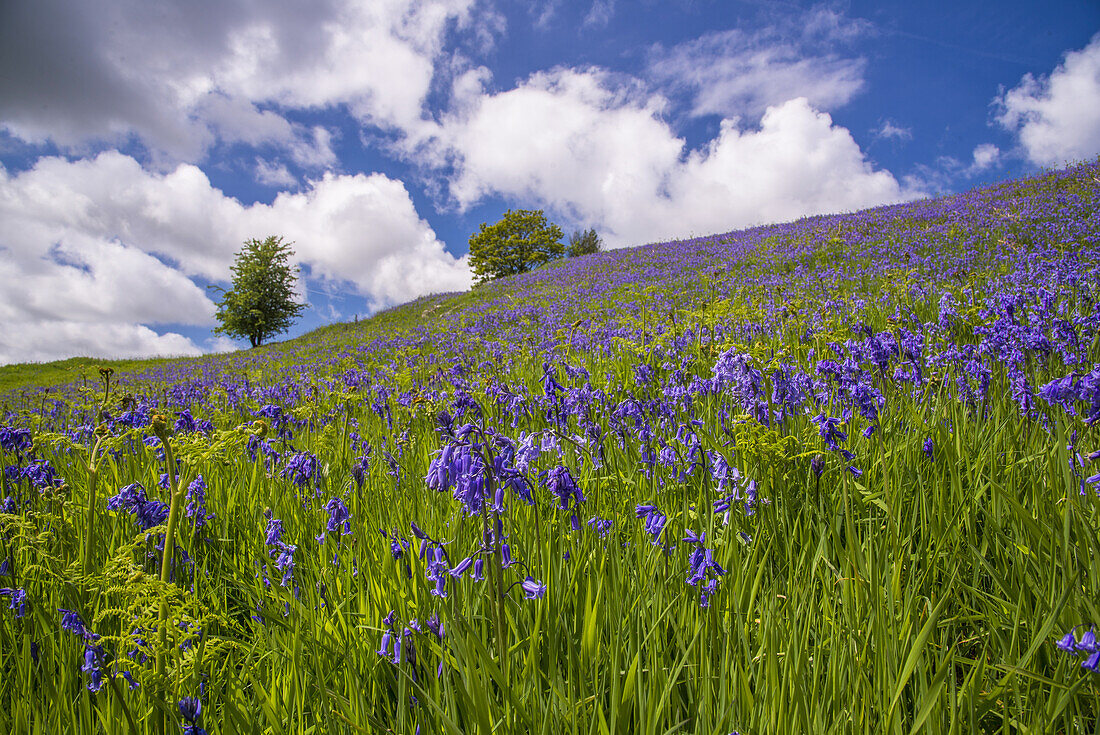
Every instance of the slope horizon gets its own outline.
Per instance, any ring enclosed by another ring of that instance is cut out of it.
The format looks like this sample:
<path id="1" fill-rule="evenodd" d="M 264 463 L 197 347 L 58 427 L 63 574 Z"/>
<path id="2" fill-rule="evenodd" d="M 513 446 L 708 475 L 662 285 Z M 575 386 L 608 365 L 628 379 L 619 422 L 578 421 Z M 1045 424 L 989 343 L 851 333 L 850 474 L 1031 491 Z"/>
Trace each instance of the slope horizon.
<path id="1" fill-rule="evenodd" d="M 383 309 L 361 319 L 357 317 L 350 321 L 335 321 L 315 327 L 302 334 L 270 341 L 256 348 L 244 347 L 229 351 L 215 351 L 196 356 L 167 354 L 136 358 L 119 357 L 108 355 L 79 355 L 51 361 L 8 363 L 0 363 L 0 395 L 22 388 L 53 386 L 82 379 L 92 382 L 98 379 L 95 374 L 97 368 L 103 366 L 122 373 L 135 373 L 152 367 L 176 364 L 201 364 L 213 358 L 265 353 L 271 350 L 307 344 L 323 335 L 346 328 L 367 329 L 379 322 L 429 304 L 433 305 L 466 297 L 472 299 L 489 288 L 502 289 L 529 274 L 560 266 L 568 257 L 564 256 L 525 273 L 500 278 L 460 291 L 427 294 Z M 998 187 L 1036 179 L 1100 161 L 1098 157 L 1092 161 L 1067 162 L 1064 166 L 1046 168 L 1040 172 L 976 186 L 960 192 L 925 196 L 856 210 L 814 214 L 783 221 L 772 222 L 721 232 L 634 244 L 576 258 L 580 263 L 610 252 L 629 253 L 648 248 L 705 240 L 719 240 L 762 229 L 779 228 L 796 223 L 840 217 L 853 217 L 901 205 L 949 200 Z"/>

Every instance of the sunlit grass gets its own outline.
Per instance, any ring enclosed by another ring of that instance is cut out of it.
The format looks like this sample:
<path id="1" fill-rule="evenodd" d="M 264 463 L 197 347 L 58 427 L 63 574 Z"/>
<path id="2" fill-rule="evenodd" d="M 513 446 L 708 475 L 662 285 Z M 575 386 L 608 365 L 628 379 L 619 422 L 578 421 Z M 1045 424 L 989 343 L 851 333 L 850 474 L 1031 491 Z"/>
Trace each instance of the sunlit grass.
<path id="1" fill-rule="evenodd" d="M 11 394 L 11 412 L 0 424 L 32 432 L 33 450 L 10 438 L 2 456 L 1 586 L 26 591 L 26 615 L 0 605 L 0 728 L 16 732 L 179 732 L 182 697 L 201 697 L 199 725 L 211 733 L 421 732 L 730 733 L 1094 732 L 1100 712 L 1096 675 L 1054 644 L 1072 629 L 1080 636 L 1100 619 L 1100 518 L 1090 453 L 1099 448 L 1084 400 L 1072 412 L 1039 396 L 1041 386 L 1100 364 L 1096 245 L 1045 233 L 1094 232 L 1097 195 L 1087 167 L 962 198 L 598 255 L 450 297 L 430 297 L 358 324 L 338 325 L 272 348 L 202 361 L 123 366 L 60 392 Z M 464 423 L 483 457 L 535 433 L 542 450 L 527 470 L 536 504 L 509 488 L 501 508 L 466 514 L 452 492 L 430 490 L 426 478 L 443 445 L 459 446 Z M 182 496 L 173 565 L 162 567 L 166 509 L 148 529 L 110 497 L 139 482 L 150 501 L 170 502 L 169 455 Z M 447 550 L 447 569 L 478 553 L 486 578 L 452 577 L 439 597 L 412 524 Z M 694 537 L 702 533 L 723 573 L 706 607 L 689 579 Z M 756 503 L 734 502 L 726 519 L 712 451 L 739 470 L 742 494 L 755 482 Z M 566 466 L 586 498 L 565 510 L 547 487 L 546 472 Z M 788 410 L 776 386 L 786 368 L 820 382 Z M 847 370 L 878 395 L 872 410 L 827 372 L 851 357 Z M 1049 348 L 1032 335 L 1015 366 L 996 341 L 1038 323 Z M 181 422 L 167 457 L 150 424 L 156 411 Z M 634 509 L 652 504 L 669 519 L 656 544 Z M 61 629 L 60 609 L 77 611 L 97 641 Z M 902 347 L 878 365 L 870 353 L 873 335 L 887 335 Z M 35 459 L 46 460 L 64 484 L 20 476 Z M 202 475 L 206 512 L 189 512 L 188 487 Z M 828 440 L 814 418 L 835 417 L 846 438 Z M 327 527 L 335 498 L 350 512 L 349 526 Z M 757 369 L 708 386 L 719 365 Z M 387 629 L 405 642 L 399 663 L 383 645 Z M 905 356 L 906 334 L 921 333 L 921 356 Z M 531 600 L 521 585 L 529 576 L 546 590 Z M 517 564 L 501 569 L 502 541 Z M 274 520 L 283 522 L 277 544 L 268 536 Z M 212 427 L 187 427 L 183 411 Z M 999 297 L 1016 299 L 1008 320 Z M 612 521 L 602 536 L 588 520 Z M 1070 351 L 1066 323 L 1081 337 Z M 897 373 L 920 366 L 919 381 Z"/>

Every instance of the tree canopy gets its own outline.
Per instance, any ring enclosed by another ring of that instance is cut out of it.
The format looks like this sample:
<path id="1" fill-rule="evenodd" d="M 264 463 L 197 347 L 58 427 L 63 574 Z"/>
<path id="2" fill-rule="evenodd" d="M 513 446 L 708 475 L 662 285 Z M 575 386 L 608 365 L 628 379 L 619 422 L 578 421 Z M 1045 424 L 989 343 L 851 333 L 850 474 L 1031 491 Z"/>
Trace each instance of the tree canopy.
<path id="1" fill-rule="evenodd" d="M 591 228 L 586 231 L 575 231 L 570 237 L 568 249 L 568 253 L 569 257 L 575 257 L 580 255 L 591 254 L 600 251 L 602 244 L 601 240 L 594 228 Z"/>
<path id="2" fill-rule="evenodd" d="M 297 268 L 289 265 L 292 243 L 284 243 L 282 237 L 270 236 L 264 240 L 249 239 L 237 254 L 232 270 L 233 274 L 233 288 L 224 292 L 215 316 L 221 324 L 214 329 L 215 333 L 249 339 L 251 346 L 256 347 L 272 336 L 287 330 L 306 306 L 296 301 L 295 284 Z"/>
<path id="3" fill-rule="evenodd" d="M 482 224 L 478 232 L 469 239 L 470 266 L 479 283 L 506 276 L 522 273 L 563 255 L 564 247 L 560 241 L 564 235 L 558 225 L 548 222 L 542 210 L 508 210 L 500 221 L 492 225 Z"/>

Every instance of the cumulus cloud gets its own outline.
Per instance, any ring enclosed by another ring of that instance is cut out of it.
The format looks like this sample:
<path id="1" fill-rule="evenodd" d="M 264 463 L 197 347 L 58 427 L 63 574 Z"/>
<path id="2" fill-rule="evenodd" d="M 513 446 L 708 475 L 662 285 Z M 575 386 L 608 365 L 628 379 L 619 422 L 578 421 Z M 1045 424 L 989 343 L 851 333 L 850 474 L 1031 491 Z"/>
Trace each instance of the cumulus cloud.
<path id="1" fill-rule="evenodd" d="M 1004 128 L 1016 133 L 1028 159 L 1037 165 L 1056 166 L 1069 161 L 1086 160 L 1100 153 L 1100 34 L 1096 34 L 1085 48 L 1067 53 L 1062 63 L 1048 76 L 1025 75 L 1018 86 L 1001 94 L 994 102 L 998 109 L 997 119 Z"/>
<path id="2" fill-rule="evenodd" d="M 463 208 L 492 193 L 544 206 L 579 224 L 599 226 L 611 247 L 650 241 L 689 232 L 715 232 L 767 221 L 776 221 L 815 213 L 851 210 L 909 197 L 890 173 L 874 170 L 847 130 L 834 125 L 830 116 L 800 97 L 766 109 L 758 126 L 744 126 L 737 118 L 724 120 L 720 134 L 702 149 L 690 151 L 662 117 L 667 104 L 663 96 L 647 94 L 637 81 L 616 77 L 598 69 L 562 69 L 534 75 L 511 91 L 484 95 L 441 123 L 440 140 L 454 155 L 457 172 L 451 183 L 451 194 Z"/>
<path id="3" fill-rule="evenodd" d="M 279 194 L 271 205 L 257 204 L 248 207 L 241 218 L 244 227 L 259 231 L 265 227 L 296 242 L 295 250 L 298 260 L 309 265 L 313 276 L 348 285 L 370 300 L 373 309 L 397 304 L 427 293 L 464 290 L 471 284 L 466 258 L 457 259 L 447 253 L 430 226 L 418 216 L 404 184 L 380 174 L 335 175 L 328 172 L 321 180 L 311 182 L 308 191 Z"/>
<path id="4" fill-rule="evenodd" d="M 749 32 L 736 29 L 712 32 L 667 49 L 657 46 L 650 50 L 647 75 L 673 96 L 688 95 L 693 115 L 759 116 L 769 107 L 802 96 L 818 109 L 833 109 L 846 103 L 862 89 L 866 60 L 842 55 L 836 51 L 871 30 L 866 22 L 849 19 L 833 11 L 820 7 L 801 15 Z"/>
<path id="5" fill-rule="evenodd" d="M 247 0 L 145 2 L 141 0 L 90 0 L 75 4 L 64 0 L 38 0 L 32 3 L 4 3 L 0 13 L 0 125 L 25 142 L 51 142 L 77 150 L 93 141 L 121 142 L 136 136 L 167 169 L 180 161 L 198 161 L 217 140 L 273 144 L 287 149 L 297 162 L 321 168 L 335 161 L 321 132 L 287 120 L 278 108 L 313 109 L 345 104 L 362 122 L 405 129 L 416 128 L 446 32 L 454 24 L 477 35 L 469 14 L 475 0 L 321 0 L 309 3 L 254 3 Z"/>
<path id="6" fill-rule="evenodd" d="M 996 145 L 989 143 L 984 143 L 975 147 L 972 154 L 972 161 L 968 171 L 973 174 L 983 171 L 995 165 L 1000 160 L 1000 150 Z"/>
<path id="7" fill-rule="evenodd" d="M 132 157 L 109 151 L 90 159 L 42 158 L 30 169 L 14 175 L 0 169 L 0 320 L 7 326 L 0 337 L 0 361 L 47 359 L 86 352 L 99 355 L 197 354 L 201 348 L 178 334 L 157 335 L 148 325 L 211 326 L 216 306 L 192 278 L 228 281 L 234 255 L 246 238 L 280 234 L 295 242 L 296 260 L 309 267 L 313 277 L 352 288 L 377 307 L 405 301 L 428 292 L 465 289 L 471 282 L 466 262 L 448 255 L 428 224 L 419 217 L 403 184 L 379 174 L 348 176 L 326 175 L 297 193 L 282 193 L 270 204 L 244 205 L 213 187 L 201 169 L 185 163 L 166 174 L 145 171 Z"/>

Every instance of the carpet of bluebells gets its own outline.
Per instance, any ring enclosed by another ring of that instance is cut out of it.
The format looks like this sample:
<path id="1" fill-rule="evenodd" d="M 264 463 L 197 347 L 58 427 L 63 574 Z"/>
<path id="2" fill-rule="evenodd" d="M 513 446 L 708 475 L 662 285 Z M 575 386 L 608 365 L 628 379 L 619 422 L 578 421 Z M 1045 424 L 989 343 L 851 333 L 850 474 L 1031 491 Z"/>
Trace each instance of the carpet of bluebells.
<path id="1" fill-rule="evenodd" d="M 1093 732 L 1100 711 L 1100 308 L 1100 164 L 1091 163 L 961 195 L 570 259 L 463 294 L 425 298 L 357 324 L 335 325 L 293 342 L 122 374 L 91 365 L 74 384 L 8 393 L 0 406 L 0 732 L 76 733 L 728 733 Z"/>

